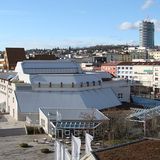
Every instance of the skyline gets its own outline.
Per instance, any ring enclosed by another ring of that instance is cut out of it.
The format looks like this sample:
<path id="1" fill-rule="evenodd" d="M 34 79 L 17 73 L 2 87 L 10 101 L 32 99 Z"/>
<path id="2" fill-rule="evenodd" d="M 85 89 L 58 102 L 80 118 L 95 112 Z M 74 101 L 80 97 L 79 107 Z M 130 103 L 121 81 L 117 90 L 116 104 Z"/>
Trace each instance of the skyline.
<path id="1" fill-rule="evenodd" d="M 78 0 L 80 1 L 71 0 L 65 1 L 67 0 L 34 0 L 34 2 L 30 0 L 24 0 L 23 2 L 20 0 L 10 0 L 6 0 L 1 2 L 0 11 L 1 25 L 0 35 L 0 49 L 3 50 L 7 47 L 24 47 L 25 49 L 34 48 L 40 48 L 69 47 L 80 47 L 104 44 L 104 45 L 111 44 L 139 44 L 139 36 L 138 25 L 140 21 L 145 19 L 149 19 L 155 23 L 155 45 L 160 45 L 160 16 L 158 16 L 158 9 L 160 9 L 160 2 L 157 0 L 111 0 L 113 1 L 105 0 Z"/>

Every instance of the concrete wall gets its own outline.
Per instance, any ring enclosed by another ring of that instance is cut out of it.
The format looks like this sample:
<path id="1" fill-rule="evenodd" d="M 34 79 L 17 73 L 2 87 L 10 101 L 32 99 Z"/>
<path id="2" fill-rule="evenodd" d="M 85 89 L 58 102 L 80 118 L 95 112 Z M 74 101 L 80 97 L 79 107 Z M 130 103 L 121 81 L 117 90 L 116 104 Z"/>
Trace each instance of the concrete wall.
<path id="1" fill-rule="evenodd" d="M 48 130 L 49 126 L 48 119 L 40 109 L 39 111 L 39 122 L 40 126 L 44 129 L 45 133 L 49 133 Z"/>

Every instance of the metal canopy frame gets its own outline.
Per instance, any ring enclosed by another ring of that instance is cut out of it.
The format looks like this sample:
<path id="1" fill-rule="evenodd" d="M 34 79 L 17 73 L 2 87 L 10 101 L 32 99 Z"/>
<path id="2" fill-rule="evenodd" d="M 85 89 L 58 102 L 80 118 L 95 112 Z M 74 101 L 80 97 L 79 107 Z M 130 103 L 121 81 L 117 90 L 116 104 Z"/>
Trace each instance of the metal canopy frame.
<path id="1" fill-rule="evenodd" d="M 50 122 L 52 123 L 52 127 L 53 125 L 55 129 L 55 127 L 58 129 L 93 129 L 95 128 L 103 122 L 87 122 L 73 121 L 59 121 L 57 122 Z"/>
<path id="2" fill-rule="evenodd" d="M 143 121 L 154 118 L 155 117 L 160 116 L 160 106 L 155 107 L 150 109 L 134 109 L 133 107 L 132 111 L 133 109 L 133 113 L 128 116 L 127 119 L 131 120 L 132 121 Z"/>

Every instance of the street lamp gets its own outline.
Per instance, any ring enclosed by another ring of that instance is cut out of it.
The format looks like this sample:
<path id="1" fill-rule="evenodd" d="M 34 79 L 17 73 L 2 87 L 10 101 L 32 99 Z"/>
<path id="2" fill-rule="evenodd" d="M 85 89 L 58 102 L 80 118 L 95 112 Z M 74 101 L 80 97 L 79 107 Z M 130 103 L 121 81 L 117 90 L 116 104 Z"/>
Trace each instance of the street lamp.
<path id="1" fill-rule="evenodd" d="M 50 118 L 51 114 L 52 113 L 48 112 L 48 134 L 50 134 Z"/>

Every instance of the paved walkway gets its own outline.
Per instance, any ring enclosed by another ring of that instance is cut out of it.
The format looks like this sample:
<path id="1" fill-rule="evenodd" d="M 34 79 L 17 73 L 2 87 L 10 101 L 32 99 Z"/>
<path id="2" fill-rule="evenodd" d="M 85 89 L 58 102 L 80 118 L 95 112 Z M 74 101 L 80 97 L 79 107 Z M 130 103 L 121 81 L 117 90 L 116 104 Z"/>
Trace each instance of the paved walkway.
<path id="1" fill-rule="evenodd" d="M 0 129 L 4 129 L 15 128 L 24 128 L 25 122 L 19 121 L 14 120 L 10 115 L 0 115 Z"/>
<path id="2" fill-rule="evenodd" d="M 0 160 L 54 160 L 54 144 L 50 142 L 50 137 L 49 137 L 45 135 L 23 135 L 19 136 L 16 136 L 0 137 Z M 41 153 L 41 149 L 43 148 L 47 148 L 51 150 L 52 152 L 48 154 Z M 32 147 L 26 148 L 22 148 L 18 145 L 22 143 L 27 143 Z M 39 143 L 32 141 L 35 139 L 42 142 L 45 137 L 49 143 Z"/>
<path id="3" fill-rule="evenodd" d="M 11 136 L 25 135 L 26 133 L 25 126 L 25 122 L 22 122 L 14 120 L 11 116 L 10 118 L 10 115 L 0 115 L 0 137 Z"/>

